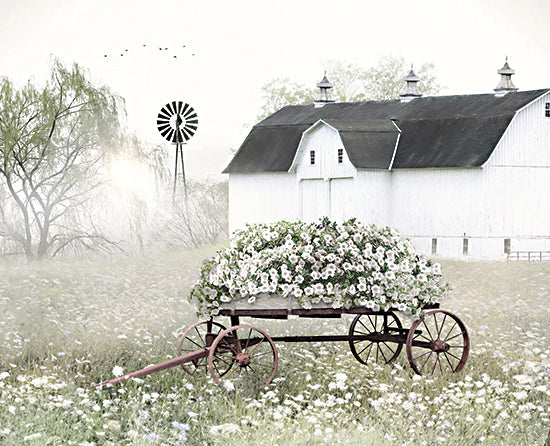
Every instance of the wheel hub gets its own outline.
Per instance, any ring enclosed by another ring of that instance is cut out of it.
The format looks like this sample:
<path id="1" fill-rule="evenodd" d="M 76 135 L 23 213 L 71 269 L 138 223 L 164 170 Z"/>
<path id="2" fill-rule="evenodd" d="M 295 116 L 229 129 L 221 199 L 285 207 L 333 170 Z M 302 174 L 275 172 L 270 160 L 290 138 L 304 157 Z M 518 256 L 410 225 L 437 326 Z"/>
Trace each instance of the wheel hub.
<path id="1" fill-rule="evenodd" d="M 438 353 L 442 352 L 446 352 L 449 350 L 450 346 L 444 341 L 440 339 L 438 339 L 430 342 L 431 344 L 432 350 Z"/>
<path id="2" fill-rule="evenodd" d="M 251 361 L 250 360 L 250 355 L 246 353 L 238 353 L 236 356 L 236 360 L 239 366 L 241 367 L 245 367 L 249 365 Z"/>

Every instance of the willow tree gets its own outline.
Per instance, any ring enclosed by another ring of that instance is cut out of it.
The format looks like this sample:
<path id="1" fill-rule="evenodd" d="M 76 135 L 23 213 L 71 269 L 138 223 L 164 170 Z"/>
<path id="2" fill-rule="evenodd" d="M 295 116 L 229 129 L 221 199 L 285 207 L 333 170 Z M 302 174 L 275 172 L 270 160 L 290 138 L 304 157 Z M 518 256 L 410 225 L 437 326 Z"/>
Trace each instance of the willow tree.
<path id="1" fill-rule="evenodd" d="M 30 82 L 18 89 L 6 78 L 0 79 L 0 237 L 8 241 L 29 259 L 50 257 L 69 247 L 77 249 L 107 246 L 110 242 L 97 229 L 87 204 L 94 192 L 103 182 L 101 172 L 110 153 L 120 146 L 120 114 L 123 110 L 122 101 L 105 86 L 95 86 L 87 77 L 85 72 L 76 64 L 68 68 L 56 60 L 52 63 L 51 76 L 43 87 L 37 87 Z"/>

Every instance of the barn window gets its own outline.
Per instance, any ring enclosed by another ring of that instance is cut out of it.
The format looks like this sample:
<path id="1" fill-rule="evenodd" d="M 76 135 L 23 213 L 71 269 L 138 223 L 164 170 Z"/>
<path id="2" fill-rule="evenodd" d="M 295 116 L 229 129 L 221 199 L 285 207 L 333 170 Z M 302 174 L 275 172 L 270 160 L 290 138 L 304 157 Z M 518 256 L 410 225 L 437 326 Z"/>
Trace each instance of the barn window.
<path id="1" fill-rule="evenodd" d="M 511 239 L 507 238 L 508 239 L 504 239 L 504 253 L 506 254 L 510 254 L 511 250 Z"/>
<path id="2" fill-rule="evenodd" d="M 463 255 L 468 255 L 469 247 L 468 238 L 463 238 Z"/>
<path id="3" fill-rule="evenodd" d="M 546 117 L 550 117 L 550 102 L 546 102 L 548 103 L 545 103 L 545 115 Z"/>
<path id="4" fill-rule="evenodd" d="M 437 253 L 437 238 L 432 238 L 431 245 L 431 251 L 432 255 L 438 254 Z"/>
<path id="5" fill-rule="evenodd" d="M 343 163 L 343 148 L 339 148 L 337 152 L 337 160 L 339 164 Z"/>
<path id="6" fill-rule="evenodd" d="M 311 165 L 315 165 L 315 150 L 311 150 L 310 153 L 310 163 Z"/>

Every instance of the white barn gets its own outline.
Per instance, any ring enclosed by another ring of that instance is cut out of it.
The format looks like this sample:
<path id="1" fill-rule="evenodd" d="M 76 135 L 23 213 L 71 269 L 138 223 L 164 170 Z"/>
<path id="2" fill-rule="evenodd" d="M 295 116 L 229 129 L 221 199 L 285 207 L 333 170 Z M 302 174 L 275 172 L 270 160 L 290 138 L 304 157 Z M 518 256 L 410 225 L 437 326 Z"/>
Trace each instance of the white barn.
<path id="1" fill-rule="evenodd" d="M 325 77 L 319 84 L 320 95 L 315 104 L 285 107 L 255 125 L 223 173 L 229 174 L 229 213 L 230 231 L 242 227 L 247 223 L 293 220 L 312 221 L 324 216 L 339 220 L 356 217 L 362 222 L 393 227 L 412 240 L 420 252 L 451 258 L 505 258 L 510 251 L 550 251 L 550 89 L 518 92 L 511 80 L 512 71 L 507 63 L 498 73 L 503 77 L 493 94 L 423 97 L 417 94 L 416 85 L 419 79 L 412 72 L 406 77 L 407 87 L 400 100 L 339 103 L 330 100 L 331 85 Z"/>

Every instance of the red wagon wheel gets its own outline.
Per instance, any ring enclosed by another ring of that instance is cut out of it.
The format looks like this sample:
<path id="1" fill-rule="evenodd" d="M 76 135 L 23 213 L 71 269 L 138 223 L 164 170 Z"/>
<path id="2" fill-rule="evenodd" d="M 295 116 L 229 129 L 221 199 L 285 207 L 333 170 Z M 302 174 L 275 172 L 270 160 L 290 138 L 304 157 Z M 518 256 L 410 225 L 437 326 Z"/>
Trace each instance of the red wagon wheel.
<path id="1" fill-rule="evenodd" d="M 383 361 L 384 363 L 388 364 L 395 360 L 399 355 L 402 349 L 402 344 L 387 341 L 377 340 L 357 340 L 349 339 L 349 345 L 352 353 L 357 360 L 363 364 L 367 364 L 369 357 L 374 358 L 375 362 Z M 360 335 L 373 335 L 392 334 L 392 329 L 402 329 L 402 325 L 399 318 L 391 311 L 380 314 L 369 314 L 357 315 L 352 321 L 349 332 L 349 336 Z"/>
<path id="2" fill-rule="evenodd" d="M 178 346 L 178 352 L 179 356 L 183 355 L 187 353 L 211 346 L 214 340 L 226 327 L 214 321 L 202 321 L 197 323 L 196 323 L 187 328 L 181 337 Z M 197 371 L 206 370 L 207 363 L 207 356 L 198 360 L 187 363 L 181 365 L 184 371 L 193 376 Z"/>
<path id="3" fill-rule="evenodd" d="M 442 310 L 436 310 L 427 313 L 412 324 L 407 336 L 406 349 L 409 362 L 414 371 L 420 375 L 425 374 L 429 375 L 459 372 L 465 365 L 469 352 L 470 341 L 466 327 L 458 317 L 449 312 Z"/>
<path id="4" fill-rule="evenodd" d="M 277 350 L 273 341 L 265 332 L 249 325 L 237 325 L 221 332 L 214 341 L 209 352 L 208 362 L 211 374 L 215 382 L 222 387 L 227 387 L 228 382 L 235 387 L 262 388 L 269 384 L 276 372 L 278 360 Z"/>

